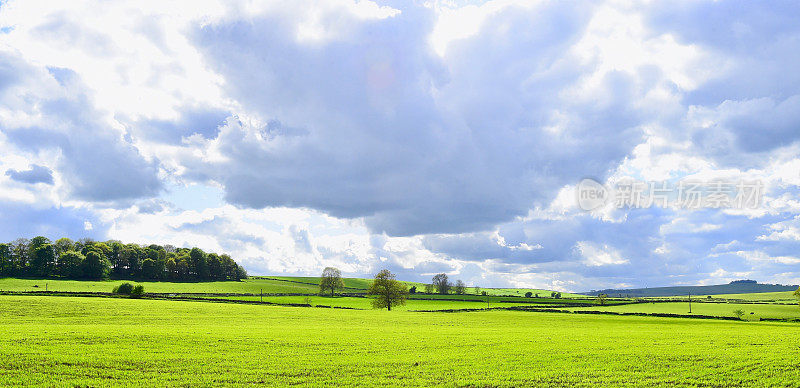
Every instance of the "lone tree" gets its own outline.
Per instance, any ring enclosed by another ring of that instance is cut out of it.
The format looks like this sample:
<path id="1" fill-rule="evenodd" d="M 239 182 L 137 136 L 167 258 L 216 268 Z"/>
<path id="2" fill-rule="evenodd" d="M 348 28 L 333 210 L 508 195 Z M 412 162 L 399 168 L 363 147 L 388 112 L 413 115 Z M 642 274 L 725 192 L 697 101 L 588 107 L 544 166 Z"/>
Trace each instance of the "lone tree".
<path id="1" fill-rule="evenodd" d="M 447 275 L 442 273 L 435 275 L 432 279 L 432 284 L 438 294 L 448 294 L 452 286 Z"/>
<path id="2" fill-rule="evenodd" d="M 742 319 L 745 314 L 745 312 L 744 311 L 740 309 L 735 309 L 737 310 L 733 310 L 733 314 L 739 319 L 742 320 Z"/>
<path id="3" fill-rule="evenodd" d="M 477 285 L 475 285 L 474 288 L 474 294 L 476 295 L 480 295 L 481 288 Z"/>
<path id="4" fill-rule="evenodd" d="M 597 295 L 596 300 L 597 304 L 601 305 L 605 305 L 607 300 L 607 295 L 602 293 Z"/>
<path id="5" fill-rule="evenodd" d="M 386 307 L 390 312 L 392 305 L 405 305 L 408 292 L 407 286 L 396 280 L 395 275 L 389 271 L 384 269 L 377 274 L 374 279 L 368 290 L 368 295 L 375 296 L 372 302 L 373 308 L 379 309 Z"/>
<path id="6" fill-rule="evenodd" d="M 466 286 L 464 282 L 460 279 L 456 281 L 454 288 L 454 292 L 457 294 L 461 295 L 465 294 L 466 290 Z"/>
<path id="7" fill-rule="evenodd" d="M 341 272 L 339 269 L 332 267 L 326 267 L 323 271 L 320 281 L 320 294 L 324 294 L 328 290 L 330 290 L 330 295 L 333 296 L 336 289 L 344 289 L 344 284 L 341 276 Z"/>
<path id="8" fill-rule="evenodd" d="M 800 303 L 800 287 L 798 287 L 798 288 L 793 294 L 798 300 L 799 305 Z"/>

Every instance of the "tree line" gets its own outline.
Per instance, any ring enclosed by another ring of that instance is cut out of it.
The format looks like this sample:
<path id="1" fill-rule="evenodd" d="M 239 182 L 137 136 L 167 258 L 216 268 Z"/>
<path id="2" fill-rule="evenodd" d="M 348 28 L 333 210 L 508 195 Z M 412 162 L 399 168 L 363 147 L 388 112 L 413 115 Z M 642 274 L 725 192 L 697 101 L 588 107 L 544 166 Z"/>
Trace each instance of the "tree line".
<path id="1" fill-rule="evenodd" d="M 396 280 L 396 276 L 388 270 L 384 269 L 379 272 L 374 278 L 367 290 L 367 295 L 372 296 L 372 304 L 373 308 L 386 308 L 390 311 L 393 306 L 400 306 L 405 305 L 409 290 L 405 284 Z M 340 269 L 332 267 L 326 267 L 323 271 L 320 281 L 320 294 L 325 295 L 330 291 L 330 296 L 334 296 L 336 290 L 341 290 L 345 288 Z"/>
<path id="2" fill-rule="evenodd" d="M 453 283 L 450 280 L 447 274 L 441 273 L 433 276 L 431 283 L 425 284 L 425 292 L 429 293 L 448 294 L 452 292 L 456 294 L 462 295 L 466 293 L 466 284 L 460 279 Z M 475 287 L 476 291 L 475 292 L 477 295 L 479 288 Z"/>
<path id="3" fill-rule="evenodd" d="M 385 269 L 376 274 L 366 293 L 373 297 L 372 304 L 374 308 L 386 308 L 390 311 L 393 306 L 400 306 L 405 305 L 408 295 L 416 292 L 416 285 L 409 289 L 407 285 L 397 280 L 396 275 Z M 334 296 L 336 290 L 341 290 L 345 288 L 340 269 L 326 266 L 320 278 L 320 294 Z M 456 294 L 465 294 L 466 287 L 462 280 L 457 280 L 455 284 L 451 283 L 447 275 L 442 273 L 433 277 L 432 283 L 426 285 L 426 293 L 448 294 L 452 289 Z M 480 291 L 476 285 L 475 290 L 476 294 Z"/>
<path id="4" fill-rule="evenodd" d="M 29 240 L 21 238 L 9 243 L 0 243 L 0 276 L 78 279 L 104 279 L 108 278 L 127 279 L 193 281 L 238 280 L 248 277 L 246 271 L 227 254 L 206 253 L 198 248 L 179 248 L 169 245 L 149 245 L 127 244 L 114 240 L 100 242 L 89 239 L 72 240 L 68 238 L 61 238 L 53 242 L 42 235 Z"/>

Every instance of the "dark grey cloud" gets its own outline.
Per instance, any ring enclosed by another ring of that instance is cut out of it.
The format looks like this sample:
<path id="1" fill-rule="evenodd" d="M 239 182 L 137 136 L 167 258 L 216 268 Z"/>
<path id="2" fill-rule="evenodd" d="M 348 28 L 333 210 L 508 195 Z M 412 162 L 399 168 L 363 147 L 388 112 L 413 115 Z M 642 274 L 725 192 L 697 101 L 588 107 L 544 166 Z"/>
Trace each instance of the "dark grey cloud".
<path id="1" fill-rule="evenodd" d="M 505 246 L 498 245 L 495 237 L 488 233 L 428 236 L 423 239 L 425 248 L 442 256 L 483 263 L 492 262 L 493 271 L 521 275 L 532 272 L 551 273 L 564 272 L 573 278 L 584 279 L 585 288 L 590 284 L 626 284 L 654 286 L 680 283 L 693 284 L 703 281 L 719 270 L 730 272 L 746 272 L 761 280 L 773 279 L 776 274 L 800 276 L 800 264 L 789 261 L 782 263 L 773 259 L 781 257 L 797 257 L 800 241 L 783 240 L 768 241 L 758 238 L 771 230 L 769 225 L 783 221 L 791 222 L 796 216 L 790 212 L 766 215 L 755 218 L 726 214 L 715 209 L 705 209 L 694 211 L 679 211 L 658 208 L 629 210 L 624 222 L 607 222 L 583 213 L 557 219 L 536 219 L 499 225 L 498 236 L 505 241 Z M 577 243 L 586 243 L 602 251 L 619 255 L 627 263 L 600 265 L 590 265 Z M 533 250 L 512 250 L 507 247 L 523 244 L 541 247 Z M 762 260 L 748 260 L 747 255 L 760 256 Z"/>
<path id="2" fill-rule="evenodd" d="M 355 22 L 333 41 L 308 43 L 295 40 L 296 22 L 290 18 L 264 16 L 247 22 L 231 20 L 206 25 L 195 33 L 195 41 L 209 63 L 225 77 L 226 91 L 248 110 L 298 131 L 292 133 L 264 135 L 265 129 L 229 120 L 215 141 L 219 151 L 229 160 L 207 166 L 194 160 L 183 161 L 190 175 L 202 171 L 224 185 L 228 202 L 255 209 L 271 206 L 310 207 L 338 217 L 365 217 L 370 230 L 396 235 L 478 231 L 525 214 L 532 205 L 548 203 L 562 185 L 586 176 L 604 176 L 641 141 L 641 114 L 632 102 L 637 98 L 637 75 L 611 74 L 602 81 L 605 100 L 580 103 L 559 95 L 581 79 L 591 67 L 566 58 L 568 49 L 581 35 L 590 14 L 583 5 L 553 4 L 530 11 L 512 8 L 490 18 L 476 37 L 459 42 L 444 59 L 433 53 L 427 39 L 434 23 L 431 9 L 409 6 L 399 15 L 383 20 Z M 561 132 L 549 130 L 562 114 L 571 118 Z M 339 18 L 353 17 L 343 12 Z"/>
<path id="3" fill-rule="evenodd" d="M 225 120 L 231 113 L 221 109 L 209 107 L 190 106 L 179 109 L 180 115 L 174 119 L 143 119 L 135 120 L 125 117 L 119 117 L 129 124 L 130 130 L 138 136 L 152 142 L 172 144 L 179 144 L 182 138 L 197 134 L 207 138 L 215 138 L 218 134 L 220 126 L 224 124 Z"/>
<path id="4" fill-rule="evenodd" d="M 676 123 L 670 135 L 678 141 L 692 141 L 694 153 L 714 159 L 721 167 L 762 168 L 770 158 L 769 152 L 779 148 L 797 144 L 800 139 L 800 117 L 796 114 L 800 95 L 800 73 L 792 70 L 800 60 L 800 26 L 796 21 L 800 14 L 800 9 L 794 1 L 778 1 L 765 3 L 734 1 L 676 1 L 655 3 L 643 9 L 646 23 L 652 34 L 668 34 L 682 44 L 693 46 L 702 51 L 706 58 L 695 66 L 698 73 L 708 72 L 708 77 L 695 88 L 683 91 L 682 98 L 691 119 L 700 117 L 700 121 Z"/>
<path id="5" fill-rule="evenodd" d="M 32 184 L 43 183 L 52 185 L 54 182 L 52 170 L 44 166 L 34 164 L 27 170 L 15 170 L 13 169 L 7 170 L 5 174 L 13 180 L 24 183 Z"/>
<path id="6" fill-rule="evenodd" d="M 149 199 L 142 201 L 138 202 L 136 205 L 140 213 L 145 214 L 156 214 L 168 209 L 174 209 L 174 204 L 163 200 L 157 199 Z"/>
<path id="7" fill-rule="evenodd" d="M 703 105 L 718 104 L 728 100 L 742 100 L 756 96 L 760 97 L 771 96 L 783 100 L 796 93 L 800 84 L 800 74 L 788 70 L 800 57 L 797 48 L 800 29 L 796 22 L 800 14 L 800 9 L 793 1 L 752 2 L 742 1 L 674 1 L 654 3 L 644 9 L 647 26 L 655 33 L 668 33 L 681 43 L 694 45 L 709 52 L 716 60 L 715 71 L 709 82 L 688 93 L 686 97 L 689 103 Z"/>

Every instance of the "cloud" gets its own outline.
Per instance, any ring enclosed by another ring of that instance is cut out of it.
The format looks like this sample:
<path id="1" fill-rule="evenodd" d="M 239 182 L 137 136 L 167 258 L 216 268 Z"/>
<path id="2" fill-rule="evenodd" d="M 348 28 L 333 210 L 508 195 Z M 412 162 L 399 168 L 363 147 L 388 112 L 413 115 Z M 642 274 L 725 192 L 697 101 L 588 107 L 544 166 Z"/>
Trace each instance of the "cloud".
<path id="1" fill-rule="evenodd" d="M 218 134 L 219 128 L 231 113 L 220 108 L 209 107 L 189 106 L 179 108 L 180 115 L 175 118 L 148 118 L 132 119 L 126 116 L 120 117 L 136 135 L 150 142 L 173 144 L 180 143 L 182 139 L 196 134 L 206 138 L 215 138 Z"/>
<path id="2" fill-rule="evenodd" d="M 228 202 L 252 208 L 276 206 L 309 207 L 339 217 L 364 218 L 372 231 L 396 236 L 480 231 L 525 214 L 532 205 L 548 203 L 562 185 L 586 175 L 602 176 L 629 153 L 640 137 L 641 114 L 635 105 L 637 76 L 614 71 L 603 75 L 593 90 L 602 100 L 575 101 L 570 94 L 592 64 L 579 65 L 568 49 L 582 33 L 588 14 L 579 7 L 553 4 L 530 9 L 510 8 L 486 18 L 479 35 L 457 41 L 443 59 L 427 45 L 435 16 L 431 9 L 409 5 L 391 17 L 355 21 L 354 15 L 336 8 L 322 19 L 354 20 L 345 27 L 336 24 L 326 41 L 310 43 L 295 36 L 300 18 L 293 10 L 257 16 L 250 22 L 226 19 L 211 22 L 195 32 L 194 39 L 206 59 L 225 79 L 225 91 L 260 121 L 276 120 L 299 131 L 289 134 L 271 133 L 267 125 L 241 117 L 230 119 L 217 138 L 207 143 L 208 153 L 223 156 L 220 160 L 203 164 L 184 160 L 188 175 L 194 170 L 210 171 L 208 176 L 224 185 Z M 531 17 L 541 28 L 530 31 Z M 512 71 L 497 72 L 498 65 Z"/>
<path id="3" fill-rule="evenodd" d="M 158 160 L 146 160 L 135 146 L 115 127 L 115 123 L 93 107 L 90 96 L 74 72 L 64 69 L 41 69 L 8 53 L 0 53 L 10 70 L 20 75 L 17 79 L 0 87 L 0 99 L 5 107 L 1 109 L 7 119 L 0 119 L 3 126 L 2 130 L 9 142 L 22 152 L 34 155 L 54 152 L 59 155 L 55 166 L 71 195 L 77 199 L 92 201 L 112 201 L 132 199 L 155 195 L 163 186 L 157 176 L 158 170 Z"/>
<path id="4" fill-rule="evenodd" d="M 629 260 L 622 257 L 618 251 L 606 245 L 599 246 L 590 242 L 584 241 L 579 241 L 576 245 L 576 247 L 585 260 L 585 263 L 590 266 L 620 265 L 629 263 Z"/>
<path id="5" fill-rule="evenodd" d="M 10 169 L 6 171 L 6 175 L 16 181 L 30 184 L 43 183 L 52 185 L 54 182 L 52 172 L 49 168 L 34 164 L 31 165 L 29 170 L 21 170 L 21 171 Z"/>
<path id="6" fill-rule="evenodd" d="M 289 230 L 291 234 L 295 244 L 296 249 L 303 252 L 308 253 L 312 253 L 313 251 L 308 230 L 299 228 L 295 225 L 292 225 Z"/>
<path id="7" fill-rule="evenodd" d="M 428 281 L 431 273 L 442 272 L 480 285 L 549 287 L 561 290 L 716 282 L 739 276 L 800 283 L 797 269 L 800 162 L 800 77 L 795 73 L 800 37 L 797 5 L 701 1 L 627 4 L 614 2 L 571 3 L 495 1 L 465 5 L 334 1 L 253 3 L 206 0 L 163 7 L 124 1 L 97 7 L 95 3 L 9 1 L 0 10 L 0 152 L 0 211 L 19 226 L 0 231 L 8 235 L 51 232 L 200 247 L 233 254 L 252 273 L 315 274 L 330 264 L 353 276 L 367 276 L 387 267 L 404 279 Z M 579 212 L 574 203 L 574 185 L 587 176 L 608 184 L 627 178 L 651 180 L 716 177 L 758 179 L 765 184 L 764 206 L 758 209 L 600 209 L 592 213 Z"/>

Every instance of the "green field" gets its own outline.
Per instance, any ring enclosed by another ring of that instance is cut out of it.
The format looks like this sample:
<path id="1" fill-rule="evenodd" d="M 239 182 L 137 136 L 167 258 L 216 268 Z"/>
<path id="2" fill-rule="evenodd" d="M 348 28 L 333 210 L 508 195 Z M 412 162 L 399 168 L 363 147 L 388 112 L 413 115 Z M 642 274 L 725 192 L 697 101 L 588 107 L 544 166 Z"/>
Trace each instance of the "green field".
<path id="1" fill-rule="evenodd" d="M 365 290 L 369 287 L 371 280 L 360 278 L 342 278 L 345 288 L 344 292 L 361 292 Z M 275 279 L 290 282 L 304 283 L 310 285 L 318 285 L 320 281 L 320 277 L 301 277 L 279 276 L 270 276 L 266 277 L 251 278 L 254 280 L 259 279 Z M 413 285 L 418 285 L 418 283 L 404 282 L 410 286 Z"/>
<path id="2" fill-rule="evenodd" d="M 739 309 L 745 312 L 744 319 L 751 320 L 762 318 L 800 319 L 800 307 L 796 304 L 778 304 L 712 303 L 693 303 L 691 308 L 694 315 L 702 315 L 726 317 L 735 317 L 733 311 Z M 588 310 L 635 313 L 658 313 L 681 314 L 689 315 L 688 302 L 661 302 L 659 303 L 644 303 L 610 306 L 582 307 L 571 308 L 575 310 Z"/>
<path id="3" fill-rule="evenodd" d="M 266 293 L 304 293 L 313 294 L 319 292 L 319 287 L 315 285 L 258 278 L 247 279 L 240 281 L 208 282 L 141 282 L 116 280 L 118 281 L 89 281 L 67 280 L 1 278 L 0 283 L 0 291 L 43 291 L 80 292 L 110 292 L 115 286 L 125 282 L 131 282 L 144 285 L 146 291 L 153 293 L 247 293 L 258 294 L 262 290 Z"/>
<path id="4" fill-rule="evenodd" d="M 534 294 L 538 294 L 542 297 L 550 297 L 552 290 L 517 288 L 481 288 L 481 291 L 486 291 L 490 295 L 523 296 L 528 292 Z M 588 296 L 563 292 L 561 294 L 561 298 L 589 298 Z M 468 287 L 468 292 L 474 293 L 472 289 Z"/>
<path id="5" fill-rule="evenodd" d="M 298 293 L 315 294 L 319 292 L 319 277 L 300 277 L 272 276 L 270 277 L 254 277 L 240 281 L 210 282 L 135 282 L 144 285 L 147 292 L 160 293 L 241 293 L 258 294 L 263 291 L 265 293 Z M 108 292 L 125 280 L 96 281 L 63 280 L 57 279 L 34 279 L 0 278 L 0 291 L 45 291 L 78 292 Z M 524 296 L 526 292 L 538 293 L 542 296 L 550 296 L 551 291 L 532 289 L 495 289 L 487 288 L 481 290 L 486 291 L 490 295 Z M 349 278 L 344 278 L 345 292 L 356 293 L 364 293 L 369 286 L 371 279 Z M 410 286 L 416 286 L 419 292 L 423 291 L 424 285 L 420 283 L 403 282 Z M 580 297 L 587 298 L 586 296 L 564 293 L 562 297 Z M 474 291 L 468 288 L 468 295 Z"/>
<path id="6" fill-rule="evenodd" d="M 274 386 L 301 384 L 348 386 L 675 386 L 797 385 L 800 381 L 800 331 L 796 324 L 688 320 L 667 318 L 602 316 L 494 311 L 457 314 L 342 310 L 176 301 L 27 296 L 0 296 L 0 385 L 87 386 L 129 385 L 136 386 L 222 385 L 241 386 L 262 383 Z"/>
<path id="7" fill-rule="evenodd" d="M 345 307 L 359 309 L 372 309 L 370 298 L 360 297 L 328 297 L 315 295 L 307 297 L 301 296 L 267 296 L 262 298 L 258 296 L 242 296 L 214 297 L 214 299 L 227 300 L 263 301 L 264 302 L 282 304 L 304 304 L 309 303 L 313 306 Z M 401 306 L 393 307 L 393 310 L 433 310 L 456 309 L 481 309 L 487 307 L 487 303 L 483 301 L 464 301 L 442 300 L 433 299 L 429 300 L 423 299 L 409 299 L 405 306 Z M 489 307 L 500 307 L 523 306 L 529 305 L 529 303 L 513 303 L 490 300 Z"/>
<path id="8" fill-rule="evenodd" d="M 797 300 L 793 294 L 793 291 L 785 291 L 781 292 L 750 293 L 740 294 L 728 294 L 712 295 L 712 298 L 719 299 L 731 299 L 751 301 L 773 301 L 796 302 Z M 698 298 L 706 298 L 709 296 L 698 296 Z"/>

